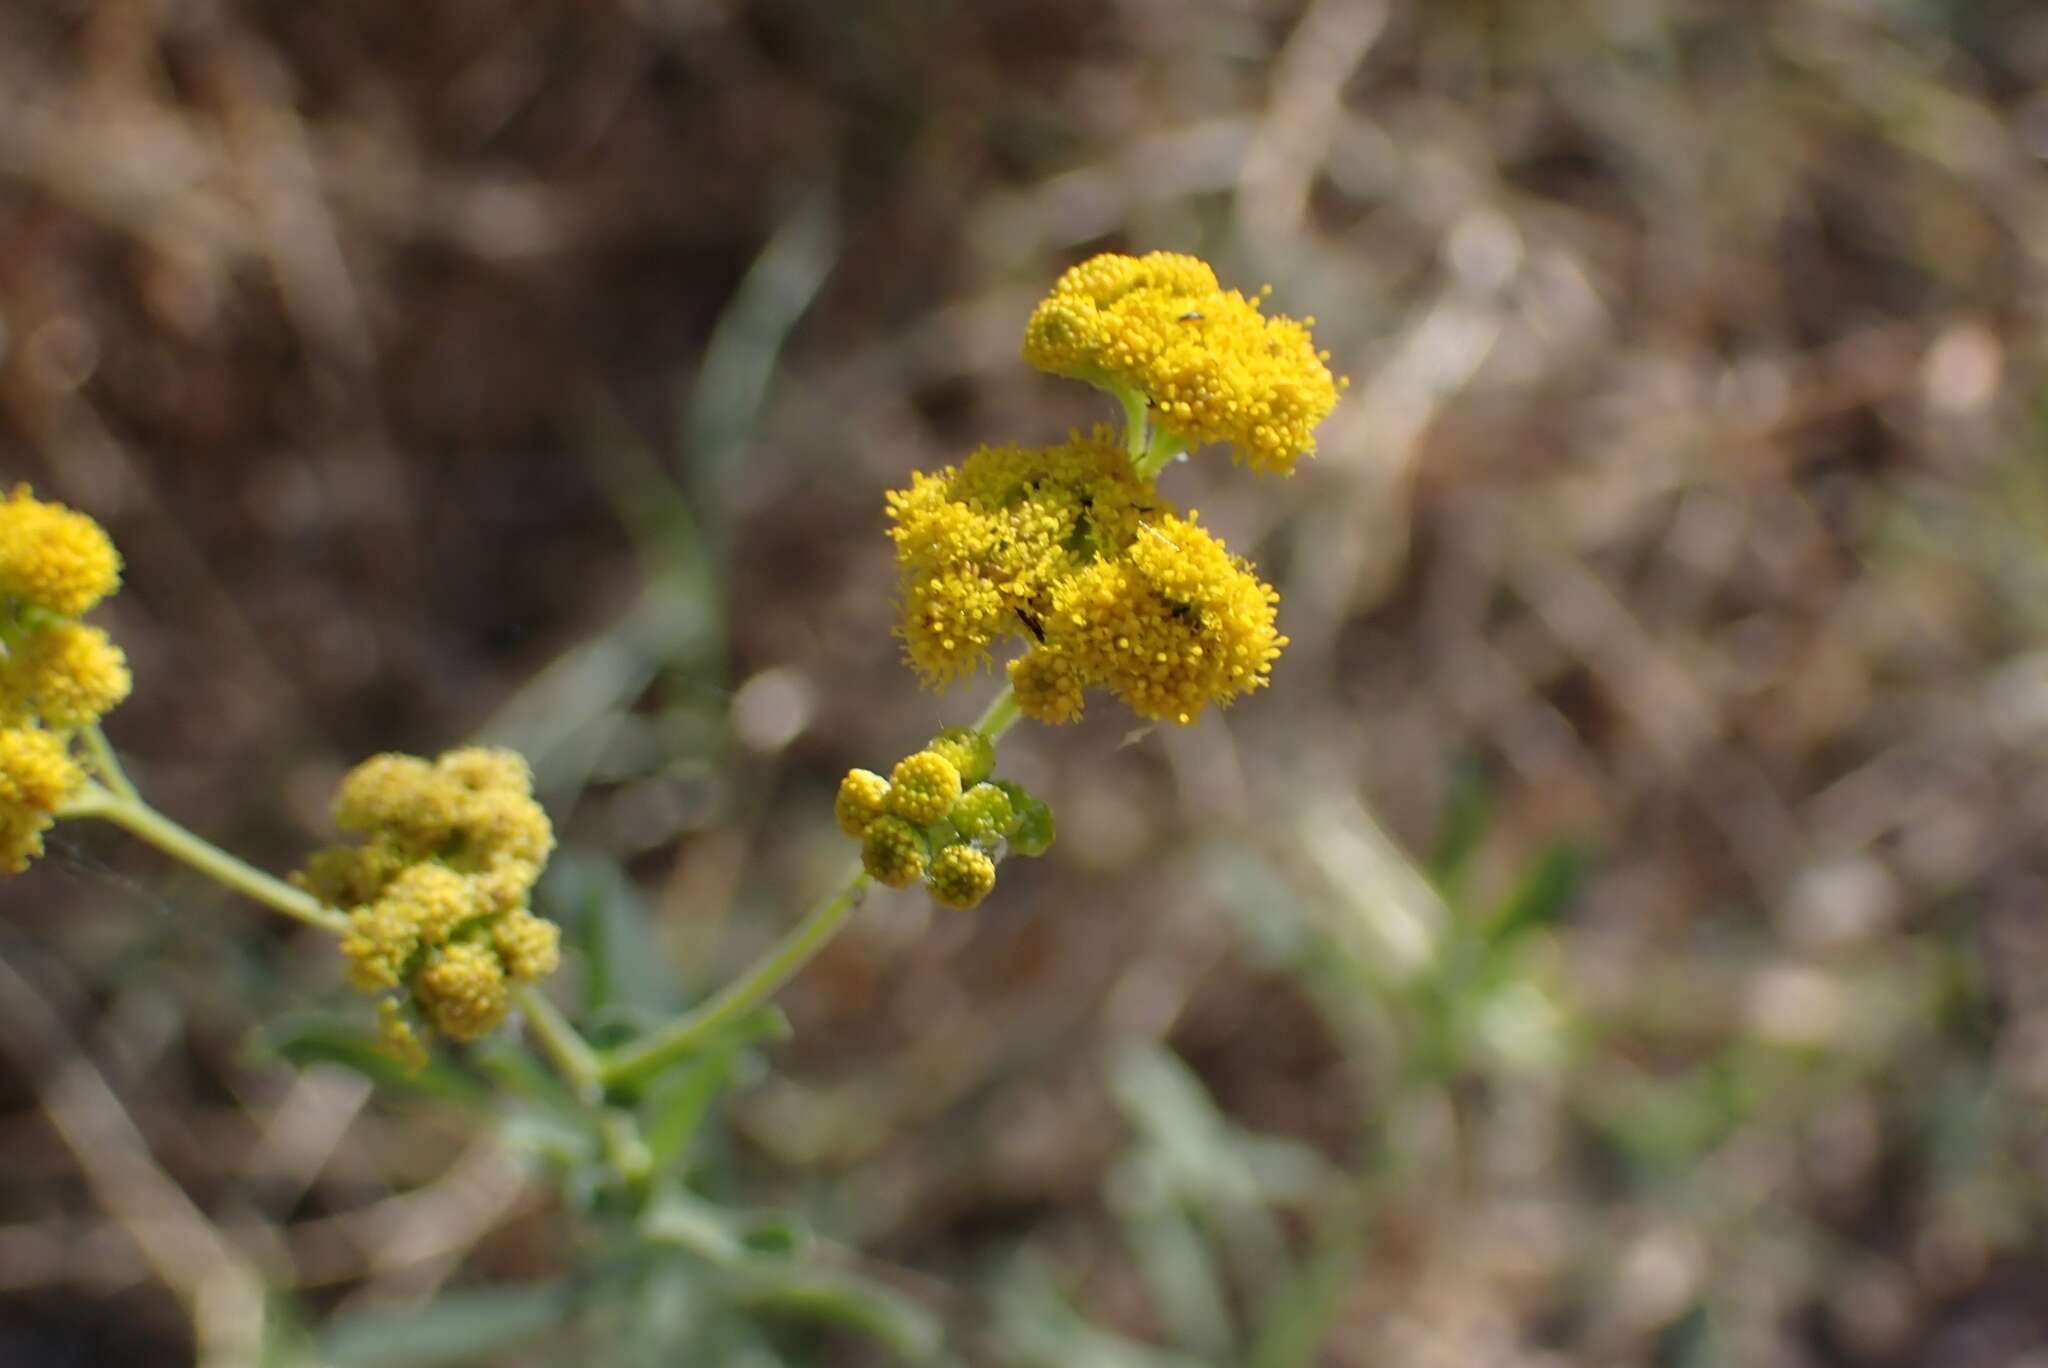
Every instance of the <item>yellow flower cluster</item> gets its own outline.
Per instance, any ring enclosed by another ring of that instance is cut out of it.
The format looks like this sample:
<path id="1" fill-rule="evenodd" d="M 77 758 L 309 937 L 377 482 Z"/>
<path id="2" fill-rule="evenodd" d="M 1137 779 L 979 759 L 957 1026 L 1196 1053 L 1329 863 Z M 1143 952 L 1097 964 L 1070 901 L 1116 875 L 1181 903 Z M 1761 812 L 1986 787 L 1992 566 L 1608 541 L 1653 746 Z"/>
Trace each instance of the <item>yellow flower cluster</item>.
<path id="1" fill-rule="evenodd" d="M 85 774 L 70 755 L 72 733 L 92 725 L 127 696 L 132 684 L 125 656 L 103 631 L 75 621 L 120 585 L 120 559 L 104 530 L 92 518 L 57 504 L 38 501 L 22 486 L 0 501 L 0 871 L 18 873 L 43 850 L 43 837 L 62 803 L 85 785 Z"/>
<path id="2" fill-rule="evenodd" d="M 1166 512 L 1149 522 L 1120 556 L 1100 559 L 1058 588 L 1043 643 L 1008 667 L 1019 706 L 1025 715 L 1056 724 L 1079 717 L 1085 685 L 1105 686 L 1143 718 L 1191 725 L 1209 702 L 1221 705 L 1268 682 L 1271 666 L 1288 640 L 1274 626 L 1279 595 L 1195 521 Z"/>
<path id="3" fill-rule="evenodd" d="M 1027 638 L 1034 648 L 1009 667 L 1025 715 L 1054 724 L 1079 718 L 1086 686 L 1108 687 L 1146 718 L 1191 724 L 1209 702 L 1222 703 L 1264 683 L 1285 640 L 1275 629 L 1277 595 L 1190 517 L 1184 519 L 1134 475 L 1122 448 L 1099 433 L 1051 449 L 984 448 L 957 468 L 913 476 L 912 488 L 889 495 L 902 582 L 902 635 L 910 660 L 929 682 L 941 683 L 984 662 L 992 643 L 1006 637 Z"/>
<path id="4" fill-rule="evenodd" d="M 977 906 L 995 886 L 997 856 L 1008 851 L 1030 855 L 1042 853 L 1052 839 L 1050 810 L 1012 783 L 989 780 L 994 760 L 993 746 L 983 733 L 956 727 L 934 739 L 926 748 L 900 761 L 887 779 L 870 770 L 852 769 L 841 782 L 834 813 L 844 833 L 861 843 L 863 865 L 870 877 L 888 887 L 906 887 L 922 880 L 936 902 L 962 911 Z"/>
<path id="5" fill-rule="evenodd" d="M 1236 459 L 1262 471 L 1290 473 L 1296 460 L 1315 451 L 1314 431 L 1349 382 L 1334 378 L 1309 332 L 1315 320 L 1262 315 L 1259 299 L 1221 289 L 1212 269 L 1194 256 L 1155 251 L 1142 257 L 1102 254 L 1067 270 L 1027 323 L 1023 353 L 1028 364 L 1045 371 L 1082 380 L 1119 394 L 1142 396 L 1158 426 L 1187 447 L 1228 442 Z"/>
<path id="6" fill-rule="evenodd" d="M 1112 552 L 1127 544 L 1155 502 L 1149 483 L 1137 477 L 1124 450 L 1106 427 L 1053 448 L 984 447 L 960 465 L 932 474 L 914 473 L 910 488 L 886 496 L 903 584 L 901 633 L 911 662 L 927 680 L 939 684 L 984 665 L 994 642 L 1034 631 L 1051 607 L 1054 586 L 1083 567 L 1105 548 Z"/>
<path id="7" fill-rule="evenodd" d="M 454 1041 L 476 1040 L 496 1027 L 508 1011 L 510 985 L 546 977 L 559 963 L 559 928 L 530 911 L 528 898 L 553 846 L 552 826 L 531 794 L 531 776 L 523 757 L 506 750 L 466 747 L 432 761 L 398 753 L 371 757 L 345 776 L 333 808 L 337 827 L 362 837 L 361 844 L 321 850 L 293 880 L 328 902 L 349 910 L 349 925 L 341 946 L 353 985 L 370 994 L 409 989 L 412 1004 L 431 1026 Z M 422 1049 L 402 1009 L 388 998 L 380 1007 L 380 1037 L 388 1053 L 411 1061 Z"/>

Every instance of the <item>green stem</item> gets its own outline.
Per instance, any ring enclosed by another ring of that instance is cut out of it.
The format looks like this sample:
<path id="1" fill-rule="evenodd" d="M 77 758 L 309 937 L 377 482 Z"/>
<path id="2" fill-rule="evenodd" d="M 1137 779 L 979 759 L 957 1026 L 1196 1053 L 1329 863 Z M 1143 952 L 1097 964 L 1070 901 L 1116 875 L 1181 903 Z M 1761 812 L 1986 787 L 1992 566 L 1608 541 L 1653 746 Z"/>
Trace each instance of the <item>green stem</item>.
<path id="1" fill-rule="evenodd" d="M 137 803 L 141 802 L 140 794 L 125 772 L 116 753 L 98 724 L 94 724 L 84 729 L 82 735 L 90 764 L 104 783 L 120 798 Z"/>
<path id="2" fill-rule="evenodd" d="M 541 1051 L 585 1104 L 592 1104 L 600 1099 L 602 1090 L 601 1068 L 597 1053 L 538 987 L 522 985 L 513 990 L 514 1001 L 522 1012 L 527 1030 Z"/>
<path id="3" fill-rule="evenodd" d="M 721 1030 L 768 1000 L 829 942 L 858 903 L 871 878 L 857 863 L 838 887 L 742 975 L 694 1009 L 633 1044 L 600 1056 L 600 1079 L 608 1086 L 642 1079 L 689 1055 Z"/>
<path id="4" fill-rule="evenodd" d="M 1127 452 L 1135 467 L 1145 458 L 1150 440 L 1148 421 L 1148 401 L 1143 394 L 1118 387 L 1111 389 L 1123 406 L 1126 424 L 1125 440 Z"/>
<path id="5" fill-rule="evenodd" d="M 979 732 L 993 744 L 998 742 L 1004 733 L 1020 719 L 1021 713 L 1012 688 L 1006 683 L 1001 691 L 994 697 L 973 725 L 973 729 Z"/>
<path id="6" fill-rule="evenodd" d="M 1152 432 L 1144 452 L 1133 459 L 1137 475 L 1146 480 L 1154 480 L 1167 464 L 1185 451 L 1185 444 L 1181 439 L 1162 428 Z"/>
<path id="7" fill-rule="evenodd" d="M 338 935 L 349 925 L 345 914 L 320 902 L 308 893 L 266 873 L 211 844 L 137 799 L 125 796 L 97 783 L 91 783 L 84 794 L 70 801 L 57 813 L 60 818 L 92 817 L 111 822 L 217 882 L 302 923 Z"/>
<path id="8" fill-rule="evenodd" d="M 643 1079 L 688 1056 L 715 1035 L 770 999 L 836 936 L 871 880 L 857 862 L 840 885 L 739 977 L 704 1002 L 641 1040 L 598 1057 L 598 1079 L 607 1086 Z M 1022 717 L 1012 689 L 1005 684 L 972 726 L 993 744 Z"/>

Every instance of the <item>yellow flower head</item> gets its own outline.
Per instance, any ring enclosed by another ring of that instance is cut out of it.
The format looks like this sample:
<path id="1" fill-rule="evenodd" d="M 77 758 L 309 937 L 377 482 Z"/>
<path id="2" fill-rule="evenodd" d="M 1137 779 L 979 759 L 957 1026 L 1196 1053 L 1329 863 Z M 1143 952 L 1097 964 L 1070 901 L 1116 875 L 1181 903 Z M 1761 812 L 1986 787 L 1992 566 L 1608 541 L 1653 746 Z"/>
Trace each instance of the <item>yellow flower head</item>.
<path id="1" fill-rule="evenodd" d="M 54 728 L 67 729 L 89 726 L 127 697 L 132 682 L 124 654 L 101 629 L 67 621 L 24 630 L 0 662 L 0 718 L 18 721 L 33 717 Z"/>
<path id="2" fill-rule="evenodd" d="M 334 805 L 337 825 L 364 838 L 360 845 L 319 851 L 294 879 L 328 902 L 351 909 L 342 947 L 352 984 L 372 994 L 408 987 L 425 1020 L 455 1040 L 475 1039 L 505 1015 L 507 982 L 529 982 L 553 972 L 559 963 L 559 929 L 528 910 L 529 897 L 553 843 L 551 824 L 531 794 L 531 774 L 523 758 L 510 751 L 466 747 L 431 761 L 395 753 L 371 757 L 345 776 Z"/>
<path id="3" fill-rule="evenodd" d="M 878 882 L 888 887 L 901 888 L 915 882 L 924 872 L 927 857 L 925 839 L 915 826 L 900 817 L 885 815 L 871 823 L 862 837 L 862 860 L 865 871 Z"/>
<path id="4" fill-rule="evenodd" d="M 434 858 L 465 874 L 493 876 L 520 899 L 532 885 L 553 846 L 552 826 L 530 793 L 530 774 L 523 759 L 510 751 L 470 748 L 448 752 L 435 762 L 403 754 L 380 754 L 359 764 L 343 780 L 333 809 L 338 828 L 367 836 L 356 868 L 331 858 L 308 868 L 309 881 L 321 892 L 342 885 L 373 895 L 380 885 L 365 877 L 364 862 L 384 871 L 426 859 Z"/>
<path id="5" fill-rule="evenodd" d="M 1222 704 L 1267 682 L 1272 664 L 1287 641 L 1274 628 L 1278 595 L 1190 517 L 1163 514 L 1149 524 L 1121 557 L 1099 561 L 1062 587 L 1047 623 L 1047 643 L 1011 667 L 1020 707 L 1029 715 L 1053 723 L 1079 716 L 1079 690 L 1085 684 L 1101 685 L 1121 697 L 1141 718 L 1191 724 L 1209 703 Z"/>
<path id="6" fill-rule="evenodd" d="M 0 871 L 19 873 L 43 851 L 43 834 L 52 824 L 54 811 L 83 783 L 83 774 L 70 758 L 61 739 L 32 725 L 0 728 Z"/>
<path id="7" fill-rule="evenodd" d="M 1221 289 L 1212 269 L 1192 256 L 1156 251 L 1141 257 L 1103 254 L 1068 269 L 1026 324 L 1024 359 L 1038 369 L 1086 381 L 1108 390 L 1143 396 L 1157 425 L 1190 447 L 1219 442 L 1231 444 L 1234 458 L 1264 472 L 1289 473 L 1297 459 L 1315 452 L 1314 430 L 1332 409 L 1345 382 L 1333 377 L 1309 330 L 1315 321 L 1263 316 L 1258 299 Z"/>
<path id="8" fill-rule="evenodd" d="M 887 496 L 903 587 L 900 632 L 911 662 L 930 683 L 942 683 L 985 664 L 992 643 L 1028 633 L 1049 608 L 1054 586 L 1103 552 L 1112 553 L 1128 543 L 1142 517 L 1159 505 L 1150 487 L 1133 473 L 1127 456 L 1107 428 L 1051 448 L 982 448 L 956 468 L 913 476 L 911 487 Z"/>
<path id="9" fill-rule="evenodd" d="M 917 826 L 928 826 L 942 819 L 961 795 L 962 787 L 960 774 L 953 764 L 935 751 L 925 750 L 904 758 L 893 768 L 885 801 L 888 812 Z"/>
<path id="10" fill-rule="evenodd" d="M 1008 663 L 1007 672 L 1019 708 L 1024 715 L 1045 723 L 1056 725 L 1077 721 L 1083 713 L 1085 688 L 1088 682 L 1077 661 L 1060 646 L 1045 644 Z"/>
<path id="11" fill-rule="evenodd" d="M 39 501 L 23 486 L 17 486 L 0 505 L 0 598 L 12 598 L 59 617 L 78 617 L 119 586 L 120 560 L 108 536 L 95 520 L 58 504 Z"/>
<path id="12" fill-rule="evenodd" d="M 835 818 L 844 834 L 857 839 L 864 835 L 868 826 L 885 811 L 885 805 L 890 786 L 887 780 L 872 771 L 857 768 L 849 771 L 842 781 L 835 799 Z"/>
<path id="13" fill-rule="evenodd" d="M 956 844 L 943 849 L 933 860 L 927 875 L 927 884 L 933 898 L 943 906 L 957 910 L 969 910 L 979 904 L 995 886 L 996 866 L 988 855 L 970 845 Z"/>
<path id="14" fill-rule="evenodd" d="M 427 1019 L 444 1035 L 455 1041 L 473 1041 L 491 1032 L 505 1017 L 509 1003 L 505 971 L 498 958 L 485 946 L 459 942 L 434 953 L 413 981 L 414 999 Z"/>

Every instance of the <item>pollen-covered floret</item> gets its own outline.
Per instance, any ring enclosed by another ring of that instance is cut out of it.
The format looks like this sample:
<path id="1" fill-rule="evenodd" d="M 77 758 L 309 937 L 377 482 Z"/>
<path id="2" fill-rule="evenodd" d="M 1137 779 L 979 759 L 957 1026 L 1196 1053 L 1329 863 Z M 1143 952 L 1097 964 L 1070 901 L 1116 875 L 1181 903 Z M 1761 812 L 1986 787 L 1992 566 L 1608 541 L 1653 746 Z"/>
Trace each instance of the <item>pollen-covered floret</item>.
<path id="1" fill-rule="evenodd" d="M 1021 712 L 1026 716 L 1048 724 L 1058 725 L 1078 720 L 1083 712 L 1086 680 L 1072 657 L 1058 645 L 1040 645 L 1008 664 L 1007 671 L 1013 692 Z"/>
<path id="2" fill-rule="evenodd" d="M 121 561 L 106 533 L 94 519 L 60 505 L 36 500 L 25 486 L 17 486 L 0 505 L 0 598 L 14 598 L 58 617 L 77 617 L 119 587 Z"/>
<path id="3" fill-rule="evenodd" d="M 942 905 L 957 910 L 968 910 L 979 904 L 993 888 L 996 880 L 996 866 L 989 856 L 971 845 L 957 844 L 942 849 L 932 861 L 927 876 L 927 884 L 933 898 Z"/>
<path id="4" fill-rule="evenodd" d="M 984 782 L 967 789 L 953 806 L 948 819 L 959 833 L 970 840 L 991 840 L 1006 835 L 1015 815 L 1009 796 L 998 786 Z"/>
<path id="5" fill-rule="evenodd" d="M 14 722 L 33 716 L 52 728 L 67 729 L 89 726 L 127 697 L 132 682 L 124 654 L 101 629 L 67 621 L 27 629 L 8 645 L 8 653 L 0 662 L 0 717 Z"/>
<path id="6" fill-rule="evenodd" d="M 552 974 L 559 965 L 560 932 L 556 924 L 522 909 L 504 917 L 493 925 L 492 934 L 493 942 L 507 975 L 516 982 L 532 982 Z"/>
<path id="7" fill-rule="evenodd" d="M 348 929 L 343 934 L 340 946 L 351 985 L 368 994 L 399 986 L 419 945 L 417 926 L 403 909 L 381 900 L 356 907 L 350 914 Z"/>
<path id="8" fill-rule="evenodd" d="M 927 749 L 900 760 L 892 771 L 886 803 L 888 812 L 917 826 L 928 826 L 942 819 L 961 795 L 962 787 L 960 773 L 947 759 Z"/>
<path id="9" fill-rule="evenodd" d="M 497 957 L 487 947 L 467 942 L 452 944 L 434 954 L 413 980 L 414 1001 L 436 1029 L 454 1041 L 472 1041 L 490 1032 L 505 1018 L 509 1003 L 505 972 Z"/>
<path id="10" fill-rule="evenodd" d="M 875 819 L 883 814 L 890 787 L 889 782 L 880 775 L 866 769 L 856 768 L 849 771 L 840 784 L 835 800 L 834 811 L 836 821 L 845 834 L 856 839 L 860 838 Z"/>
<path id="11" fill-rule="evenodd" d="M 404 867 L 374 901 L 354 910 L 340 948 L 349 963 L 351 981 L 362 990 L 373 992 L 398 986 L 415 951 L 445 945 L 458 931 L 489 914 L 489 902 L 470 880 L 441 864 L 422 862 Z"/>
<path id="12" fill-rule="evenodd" d="M 52 824 L 54 811 L 83 784 L 83 774 L 69 756 L 61 739 L 34 726 L 0 727 L 0 871 L 19 874 L 43 849 L 43 834 Z"/>
<path id="13" fill-rule="evenodd" d="M 1107 687 L 1143 718 L 1189 725 L 1209 703 L 1221 705 L 1266 683 L 1273 663 L 1287 641 L 1274 627 L 1278 595 L 1195 520 L 1164 514 L 1152 521 L 1121 557 L 1097 562 L 1063 587 L 1047 624 L 1048 643 L 1011 668 L 1021 709 L 1047 722 L 1066 721 L 1079 714 L 1078 683 Z"/>
<path id="14" fill-rule="evenodd" d="M 914 882 L 924 873 L 927 858 L 925 838 L 915 826 L 899 817 L 885 815 L 871 823 L 862 838 L 862 864 L 867 873 L 878 882 L 889 887 L 902 888 Z"/>
<path id="15" fill-rule="evenodd" d="M 902 583 L 902 617 L 898 630 L 912 663 L 929 683 L 942 683 L 984 665 L 995 642 L 1031 633 L 1047 609 L 1055 586 L 1100 554 L 1116 552 L 1129 541 L 1142 517 L 1159 506 L 1156 494 L 1133 473 L 1127 455 L 1106 428 L 1052 448 L 984 447 L 956 468 L 913 476 L 911 487 L 887 496 Z"/>
<path id="16" fill-rule="evenodd" d="M 1139 258 L 1105 253 L 1067 270 L 1027 322 L 1023 357 L 1036 368 L 1145 398 L 1154 422 L 1190 447 L 1219 442 L 1231 444 L 1234 458 L 1262 471 L 1290 472 L 1296 460 L 1315 451 L 1314 429 L 1329 413 L 1346 382 L 1334 379 L 1309 330 L 1315 321 L 1263 316 L 1258 299 L 1222 289 L 1207 264 L 1183 254 L 1155 252 Z"/>

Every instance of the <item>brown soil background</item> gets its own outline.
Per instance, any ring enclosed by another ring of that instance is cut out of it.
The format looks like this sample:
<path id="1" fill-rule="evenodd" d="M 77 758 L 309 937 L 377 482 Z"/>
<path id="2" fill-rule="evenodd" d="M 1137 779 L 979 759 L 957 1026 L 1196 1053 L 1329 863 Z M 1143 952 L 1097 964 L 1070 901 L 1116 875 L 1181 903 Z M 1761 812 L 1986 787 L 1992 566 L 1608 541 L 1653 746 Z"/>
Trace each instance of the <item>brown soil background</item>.
<path id="1" fill-rule="evenodd" d="M 884 764 L 983 698 L 919 693 L 895 648 L 882 491 L 987 441 L 1039 441 L 1111 415 L 1096 395 L 1028 372 L 1015 355 L 1028 306 L 1062 267 L 1097 249 L 1194 249 L 1316 327 L 1354 387 L 1295 480 L 1257 482 L 1212 452 L 1165 477 L 1281 588 L 1290 647 L 1272 689 L 1190 731 L 1131 736 L 1106 700 L 1076 729 L 1020 731 L 1005 754 L 1059 811 L 1063 840 L 967 919 L 884 897 L 786 998 L 799 1034 L 733 1109 L 738 1162 L 763 1194 L 807 1193 L 835 1236 L 891 1267 L 977 1336 L 989 1279 L 1022 1251 L 1056 1266 L 1090 1316 L 1139 1340 L 1162 1334 L 1103 1191 L 1129 1134 L 1102 1081 L 1111 1041 L 1159 1039 L 1188 1059 L 1232 1121 L 1349 1160 L 1370 1133 L 1406 1134 L 1436 1159 L 1379 1199 L 1320 1362 L 1336 1364 L 2048 1364 L 2048 921 L 2048 782 L 2048 395 L 2041 366 L 2048 263 L 2048 15 L 2025 3 L 1026 3 L 155 3 L 40 1 L 0 7 L 0 472 L 100 517 L 127 556 L 127 588 L 100 616 L 131 653 L 139 687 L 108 729 L 160 807 L 280 870 L 326 838 L 325 796 L 352 759 L 489 735 L 532 751 L 567 848 L 631 874 L 685 982 L 701 985 L 795 916 L 843 857 L 828 798 L 846 766 Z M 189 1362 L 193 1289 L 165 1270 L 242 1259 L 322 1313 L 558 1268 L 564 1228 L 544 1185 L 451 1119 L 250 1055 L 250 1033 L 295 1006 L 348 1003 L 330 955 L 101 831 L 64 832 L 51 859 L 0 892 L 6 1052 L 0 1107 L 0 1362 Z M 1557 840 L 1593 850 L 1592 876 L 1530 971 L 1571 1042 L 1547 1052 L 1513 1026 L 1448 1089 L 1394 1107 L 1256 940 L 1261 920 L 1371 933 L 1376 833 L 1425 852 L 1458 765 L 1482 766 L 1496 807 L 1474 877 L 1482 906 Z M 1684 1357 L 1698 1316 L 1717 1327 L 1714 1360 Z"/>

